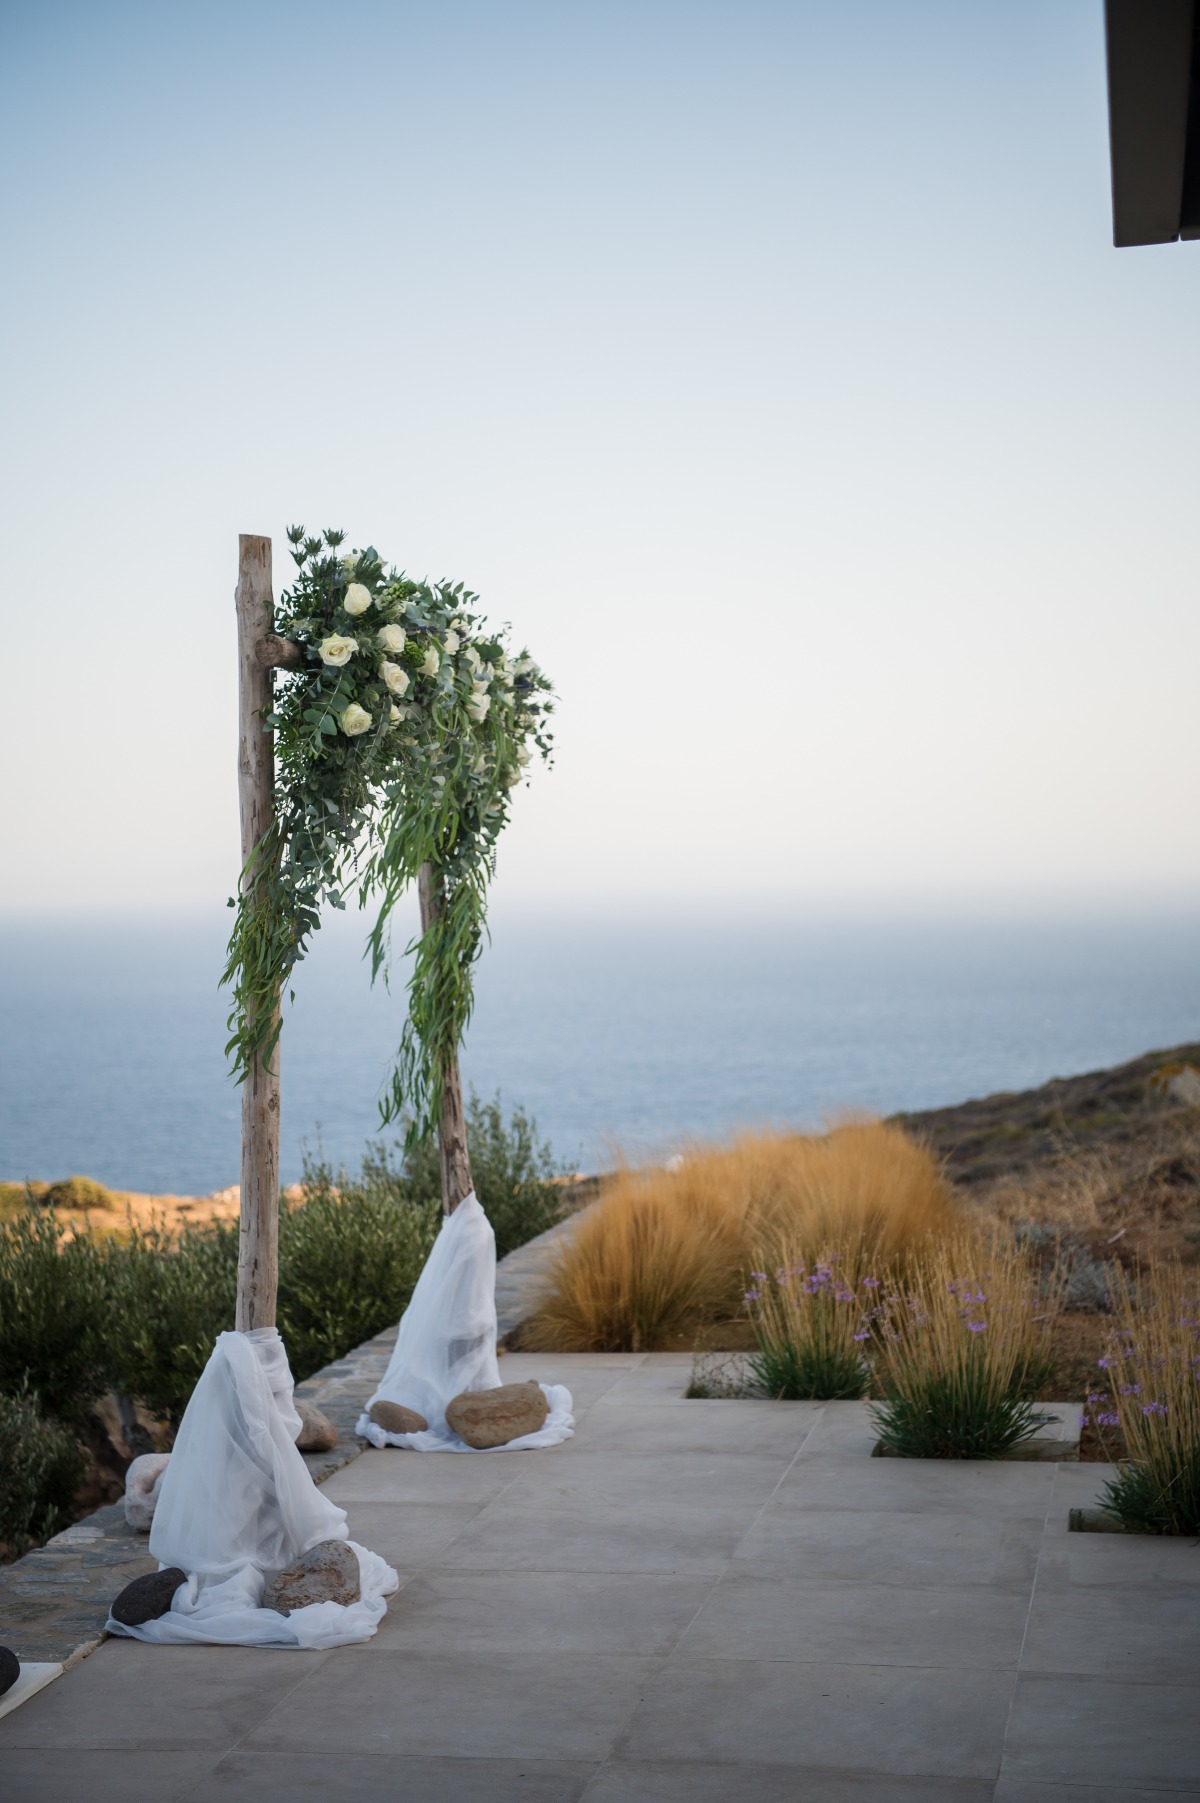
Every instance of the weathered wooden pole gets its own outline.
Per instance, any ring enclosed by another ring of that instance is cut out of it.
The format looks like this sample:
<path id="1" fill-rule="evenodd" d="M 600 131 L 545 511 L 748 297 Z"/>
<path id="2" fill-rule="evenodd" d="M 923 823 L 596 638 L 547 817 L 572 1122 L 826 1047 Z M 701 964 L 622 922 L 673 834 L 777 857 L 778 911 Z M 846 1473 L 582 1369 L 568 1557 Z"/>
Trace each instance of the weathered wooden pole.
<path id="1" fill-rule="evenodd" d="M 272 703 L 271 665 L 277 660 L 267 643 L 274 635 L 271 539 L 240 534 L 238 583 L 235 593 L 238 633 L 239 685 L 239 737 L 238 768 L 243 890 L 253 885 L 254 873 L 246 874 L 247 862 L 274 816 L 274 732 L 264 724 Z M 256 1052 L 242 1086 L 240 1231 L 235 1326 L 240 1331 L 275 1326 L 277 1300 L 280 1097 L 278 1041 L 266 1061 Z M 273 1032 L 279 1009 L 278 993 L 271 1009 Z"/>
<path id="2" fill-rule="evenodd" d="M 438 1138 L 440 1155 L 442 1196 L 444 1213 L 449 1216 L 473 1189 L 467 1145 L 461 1078 L 457 1052 L 453 1052 L 442 1070 L 442 1097 Z M 419 869 L 418 884 L 422 930 L 423 934 L 441 913 L 444 899 L 437 873 L 429 863 Z"/>

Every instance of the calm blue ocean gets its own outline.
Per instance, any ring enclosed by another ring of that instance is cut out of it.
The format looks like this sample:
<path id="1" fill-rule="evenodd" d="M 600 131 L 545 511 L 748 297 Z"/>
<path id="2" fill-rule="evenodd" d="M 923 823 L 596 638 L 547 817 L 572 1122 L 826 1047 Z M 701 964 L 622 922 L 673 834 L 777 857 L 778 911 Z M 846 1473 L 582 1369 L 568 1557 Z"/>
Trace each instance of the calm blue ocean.
<path id="1" fill-rule="evenodd" d="M 587 1170 L 607 1163 L 617 1142 L 634 1155 L 667 1148 L 681 1135 L 717 1135 L 746 1124 L 814 1124 L 836 1109 L 936 1106 L 1106 1065 L 1200 1035 L 1200 960 L 1189 920 L 898 923 L 771 918 L 635 923 L 626 918 L 537 918 L 502 915 L 479 969 L 477 1009 L 463 1060 L 468 1082 L 531 1109 L 560 1159 Z M 127 1188 L 199 1194 L 237 1179 L 239 1100 L 223 1068 L 225 998 L 216 987 L 227 914 L 203 923 L 7 926 L 0 935 L 0 1178 L 55 1178 L 78 1171 Z M 352 1165 L 378 1128 L 377 1094 L 402 1023 L 403 989 L 371 991 L 360 955 L 360 916 L 327 927 L 299 977 L 283 1040 L 283 1178 L 299 1175 L 304 1145 Z"/>

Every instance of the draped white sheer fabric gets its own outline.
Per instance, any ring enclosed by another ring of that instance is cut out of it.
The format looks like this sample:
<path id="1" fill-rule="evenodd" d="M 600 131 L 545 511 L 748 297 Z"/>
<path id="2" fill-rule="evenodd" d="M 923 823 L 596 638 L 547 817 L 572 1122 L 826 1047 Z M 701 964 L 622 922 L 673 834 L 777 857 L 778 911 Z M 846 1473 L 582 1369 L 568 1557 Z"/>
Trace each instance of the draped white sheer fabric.
<path id="1" fill-rule="evenodd" d="M 398 1577 L 381 1557 L 349 1540 L 345 1512 L 326 1499 L 314 1483 L 294 1440 L 302 1425 L 293 1405 L 293 1383 L 280 1335 L 273 1329 L 221 1333 L 184 1414 L 153 1519 L 149 1545 L 161 1568 L 176 1566 L 188 1574 L 164 1616 L 133 1628 L 108 1619 L 108 1631 L 159 1643 L 209 1643 L 326 1648 L 371 1638 L 386 1609 L 385 1597 L 398 1588 Z M 265 1575 L 282 1570 L 319 1541 L 347 1540 L 359 1561 L 361 1593 L 358 1603 L 316 1603 L 286 1615 L 259 1607 Z"/>
<path id="2" fill-rule="evenodd" d="M 398 1339 L 386 1372 L 358 1422 L 356 1431 L 377 1447 L 393 1446 L 420 1451 L 474 1451 L 446 1423 L 445 1407 L 459 1392 L 499 1387 L 502 1381 L 496 1353 L 497 1319 L 495 1296 L 496 1256 L 494 1231 L 473 1191 L 444 1222 L 399 1325 Z M 487 1451 L 509 1451 L 551 1446 L 573 1436 L 572 1394 L 562 1385 L 543 1385 L 551 1412 L 540 1430 Z M 369 1419 L 369 1407 L 381 1399 L 413 1409 L 428 1421 L 428 1430 L 411 1434 L 391 1434 Z"/>

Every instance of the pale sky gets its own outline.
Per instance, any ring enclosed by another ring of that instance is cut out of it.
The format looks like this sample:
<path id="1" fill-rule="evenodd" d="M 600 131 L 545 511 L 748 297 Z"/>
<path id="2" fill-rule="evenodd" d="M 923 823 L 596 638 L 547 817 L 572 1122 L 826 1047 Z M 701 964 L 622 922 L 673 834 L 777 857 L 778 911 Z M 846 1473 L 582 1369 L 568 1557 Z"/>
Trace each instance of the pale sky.
<path id="1" fill-rule="evenodd" d="M 873 905 L 1153 897 L 1186 903 L 1198 896 L 1195 516 L 1200 483 L 1200 244 L 1111 249 L 1101 0 L 556 0 L 123 3 L 8 0 L 0 29 L 5 392 L 3 613 L 6 911 L 212 910 L 231 891 L 237 868 L 234 587 L 238 531 L 272 534 L 283 581 L 285 524 L 338 525 L 415 573 L 465 579 L 555 678 L 560 695 L 558 766 L 523 793 L 501 851 L 500 888 L 511 905 Z"/>

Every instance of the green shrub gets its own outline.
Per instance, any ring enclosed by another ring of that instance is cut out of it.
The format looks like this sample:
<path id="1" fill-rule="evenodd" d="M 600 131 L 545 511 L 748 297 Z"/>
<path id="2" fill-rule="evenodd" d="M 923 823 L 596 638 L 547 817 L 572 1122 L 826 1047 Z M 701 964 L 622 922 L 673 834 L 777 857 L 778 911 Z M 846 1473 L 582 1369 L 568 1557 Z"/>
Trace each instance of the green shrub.
<path id="1" fill-rule="evenodd" d="M 380 1147 L 365 1156 L 360 1177 L 354 1181 L 322 1164 L 306 1164 L 303 1203 L 281 1210 L 278 1320 L 293 1372 L 298 1381 L 397 1321 L 406 1306 L 440 1225 L 440 1201 L 415 1199 L 403 1170 L 395 1170 Z"/>
<path id="2" fill-rule="evenodd" d="M 28 1210 L 0 1227 L 0 1388 L 12 1394 L 33 1390 L 45 1412 L 66 1421 L 76 1420 L 109 1385 L 111 1365 L 112 1275 L 106 1252 L 89 1233 L 75 1233 L 59 1223 L 51 1213 Z"/>
<path id="3" fill-rule="evenodd" d="M 499 1093 L 491 1102 L 483 1102 L 472 1088 L 465 1109 L 469 1159 L 475 1191 L 493 1227 L 499 1258 L 556 1224 L 565 1214 L 562 1186 L 554 1181 L 556 1168 L 548 1142 L 539 1140 L 536 1120 L 516 1107 L 505 1125 Z M 402 1173 L 411 1194 L 424 1200 L 441 1198 L 438 1143 L 432 1138 L 418 1145 L 406 1159 Z"/>
<path id="4" fill-rule="evenodd" d="M 113 1211 L 120 1206 L 119 1198 L 104 1185 L 86 1176 L 75 1175 L 48 1185 L 37 1198 L 40 1205 L 49 1208 L 60 1208 L 78 1211 L 89 1210 Z"/>
<path id="5" fill-rule="evenodd" d="M 69 1520 L 69 1505 L 86 1474 L 86 1460 L 75 1438 L 61 1423 L 45 1418 L 28 1390 L 13 1393 L 0 1392 L 0 1540 L 16 1557 L 55 1533 Z"/>
<path id="6" fill-rule="evenodd" d="M 111 1382 L 115 1388 L 141 1401 L 152 1413 L 165 1417 L 177 1426 L 218 1334 L 234 1324 L 239 1229 L 235 1224 L 216 1224 L 205 1228 L 187 1228 L 175 1239 L 158 1228 L 133 1228 L 125 1244 L 112 1246 L 108 1254 L 113 1301 L 109 1325 Z"/>

